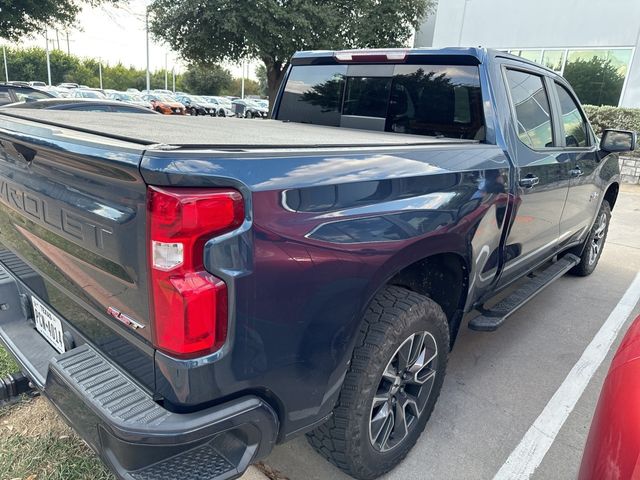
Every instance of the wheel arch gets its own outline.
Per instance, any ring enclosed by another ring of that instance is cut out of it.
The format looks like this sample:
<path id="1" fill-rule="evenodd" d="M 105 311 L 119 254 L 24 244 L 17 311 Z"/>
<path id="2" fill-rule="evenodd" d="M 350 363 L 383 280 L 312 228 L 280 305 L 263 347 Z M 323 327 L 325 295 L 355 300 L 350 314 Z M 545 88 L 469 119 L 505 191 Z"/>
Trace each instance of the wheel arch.
<path id="1" fill-rule="evenodd" d="M 393 285 L 403 287 L 432 299 L 441 307 L 445 314 L 449 323 L 451 346 L 454 344 L 459 328 L 468 291 L 469 279 L 469 270 L 467 260 L 458 253 L 445 252 L 431 255 L 412 262 L 394 274 L 382 288 L 387 285 Z"/>
<path id="2" fill-rule="evenodd" d="M 619 193 L 619 182 L 612 182 L 607 188 L 604 194 L 603 200 L 606 200 L 609 204 L 611 210 L 613 210 L 615 204 Z"/>

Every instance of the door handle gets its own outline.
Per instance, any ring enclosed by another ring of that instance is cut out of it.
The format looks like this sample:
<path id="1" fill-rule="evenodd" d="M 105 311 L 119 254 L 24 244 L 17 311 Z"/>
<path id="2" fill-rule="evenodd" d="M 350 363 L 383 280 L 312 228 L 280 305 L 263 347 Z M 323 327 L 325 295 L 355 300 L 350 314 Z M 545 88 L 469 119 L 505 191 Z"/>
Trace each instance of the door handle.
<path id="1" fill-rule="evenodd" d="M 583 171 L 579 168 L 581 167 L 577 167 L 568 171 L 571 177 L 579 177 L 583 175 Z"/>
<path id="2" fill-rule="evenodd" d="M 532 188 L 539 183 L 539 177 L 531 175 L 528 176 L 520 179 L 519 181 L 519 185 L 524 188 L 528 188 L 526 189 Z"/>

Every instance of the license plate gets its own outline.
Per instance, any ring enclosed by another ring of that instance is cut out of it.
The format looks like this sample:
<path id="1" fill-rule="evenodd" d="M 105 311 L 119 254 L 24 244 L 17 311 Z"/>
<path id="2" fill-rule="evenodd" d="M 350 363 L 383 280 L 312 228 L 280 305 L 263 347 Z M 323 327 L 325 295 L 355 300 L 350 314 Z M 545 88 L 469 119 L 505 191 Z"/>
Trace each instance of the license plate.
<path id="1" fill-rule="evenodd" d="M 63 339 L 62 321 L 42 303 L 36 298 L 33 295 L 31 298 L 33 307 L 35 323 L 37 331 L 60 353 L 64 353 L 65 349 Z"/>

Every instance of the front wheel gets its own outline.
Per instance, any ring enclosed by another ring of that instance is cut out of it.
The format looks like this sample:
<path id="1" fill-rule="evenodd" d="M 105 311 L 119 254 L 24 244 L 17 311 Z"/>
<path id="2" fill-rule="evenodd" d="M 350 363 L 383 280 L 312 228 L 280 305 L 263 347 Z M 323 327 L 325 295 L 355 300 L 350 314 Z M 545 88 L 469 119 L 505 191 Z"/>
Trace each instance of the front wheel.
<path id="1" fill-rule="evenodd" d="M 346 473 L 358 479 L 374 479 L 395 467 L 409 452 L 422 432 L 433 410 L 444 380 L 449 348 L 449 334 L 447 320 L 440 306 L 428 298 L 400 287 L 388 286 L 374 298 L 367 311 L 334 414 L 330 420 L 307 435 L 310 444 L 322 455 Z"/>
<path id="2" fill-rule="evenodd" d="M 252 119 L 254 115 L 253 114 L 251 111 L 247 111 L 245 115 L 245 118 Z"/>
<path id="3" fill-rule="evenodd" d="M 580 263 L 571 269 L 570 273 L 580 276 L 588 276 L 594 271 L 598 263 L 603 250 L 607 235 L 611 217 L 611 210 L 608 201 L 604 200 L 599 210 L 593 226 L 584 244 L 581 246 Z"/>

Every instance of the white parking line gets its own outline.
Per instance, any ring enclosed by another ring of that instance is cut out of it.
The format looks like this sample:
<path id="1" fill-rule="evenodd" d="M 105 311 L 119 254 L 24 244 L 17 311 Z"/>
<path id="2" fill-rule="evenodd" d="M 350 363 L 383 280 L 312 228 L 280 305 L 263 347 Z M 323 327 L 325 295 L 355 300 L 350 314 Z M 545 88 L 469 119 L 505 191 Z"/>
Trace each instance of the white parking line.
<path id="1" fill-rule="evenodd" d="M 640 297 L 640 273 L 638 273 L 624 295 L 588 346 L 561 385 L 495 476 L 493 480 L 520 480 L 529 479 L 541 462 L 594 374 L 606 356 L 622 327 L 633 310 Z"/>

